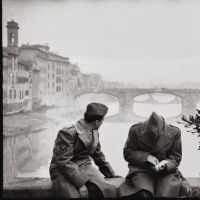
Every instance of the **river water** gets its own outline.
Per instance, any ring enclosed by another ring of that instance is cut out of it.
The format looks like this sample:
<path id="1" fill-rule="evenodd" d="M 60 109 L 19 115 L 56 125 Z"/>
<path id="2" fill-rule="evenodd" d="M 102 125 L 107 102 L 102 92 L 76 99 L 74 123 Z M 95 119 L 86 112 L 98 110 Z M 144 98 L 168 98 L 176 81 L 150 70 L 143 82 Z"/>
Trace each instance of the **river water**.
<path id="1" fill-rule="evenodd" d="M 76 115 L 77 116 L 68 115 L 67 107 L 59 107 L 57 108 L 51 109 L 41 115 L 47 120 L 43 124 L 40 132 L 36 134 L 32 133 L 33 145 L 39 148 L 32 152 L 34 159 L 31 159 L 27 162 L 19 166 L 22 166 L 17 169 L 17 177 L 49 177 L 49 164 L 51 159 L 54 142 L 58 131 L 60 129 L 64 126 L 67 126 L 73 123 L 77 120 L 83 116 L 83 112 Z M 133 124 L 132 122 L 124 123 L 107 122 L 106 119 L 99 131 L 100 133 L 100 140 L 103 151 L 107 159 L 111 164 L 118 175 L 125 176 L 128 171 L 127 162 L 125 162 L 122 154 L 124 145 L 127 137 L 130 126 Z M 173 125 L 177 126 L 181 129 L 182 135 L 183 156 L 181 164 L 179 168 L 186 177 L 200 177 L 200 151 L 196 149 L 198 149 L 199 143 L 199 139 L 196 134 L 192 134 L 188 132 L 186 128 L 181 124 L 175 123 L 177 122 L 172 122 Z M 180 112 L 180 105 L 163 105 L 149 106 L 142 104 L 137 104 L 133 107 L 138 111 L 142 111 L 141 116 L 146 116 L 154 110 L 161 114 L 165 117 L 170 117 Z M 118 112 L 118 103 L 113 103 L 109 105 L 109 110 L 108 117 Z M 7 124 L 12 123 L 12 117 L 5 119 Z M 26 121 L 29 120 L 30 122 L 33 118 L 26 117 Z M 198 109 L 200 106 L 198 103 Z"/>

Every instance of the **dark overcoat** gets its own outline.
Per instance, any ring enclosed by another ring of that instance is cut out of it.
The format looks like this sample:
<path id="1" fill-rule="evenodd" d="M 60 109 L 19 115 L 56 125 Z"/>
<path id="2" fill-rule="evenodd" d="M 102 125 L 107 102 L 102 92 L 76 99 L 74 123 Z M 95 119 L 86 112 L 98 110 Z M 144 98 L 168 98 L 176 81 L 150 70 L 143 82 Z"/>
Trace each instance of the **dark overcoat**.
<path id="1" fill-rule="evenodd" d="M 178 167 L 182 158 L 182 152 L 181 133 L 179 128 L 169 125 L 165 123 L 165 125 L 157 141 L 153 141 L 149 136 L 145 134 L 145 126 L 143 122 L 139 124 L 133 125 L 130 129 L 128 137 L 124 147 L 124 157 L 128 164 L 129 170 L 128 174 L 125 179 L 125 182 L 122 183 L 120 187 L 120 196 L 128 196 L 133 194 L 143 189 L 150 191 L 154 197 L 178 197 L 180 188 L 182 183 L 182 177 L 177 167 Z M 150 154 L 156 157 L 160 161 L 167 160 L 166 169 L 165 173 L 155 174 L 152 170 L 148 168 L 146 163 L 148 155 Z"/>
<path id="2" fill-rule="evenodd" d="M 80 198 L 79 189 L 88 181 L 94 182 L 102 192 L 105 197 L 117 197 L 117 189 L 113 186 L 105 182 L 102 174 L 107 177 L 111 177 L 114 176 L 114 172 L 112 168 L 108 162 L 107 162 L 103 153 L 101 150 L 101 146 L 99 140 L 99 135 L 98 131 L 90 132 L 83 128 L 81 119 L 76 124 L 69 127 L 66 127 L 59 131 L 56 139 L 53 152 L 53 156 L 50 165 L 50 175 L 53 186 L 59 196 L 71 198 Z M 92 159 L 99 168 L 99 170 L 91 165 Z"/>

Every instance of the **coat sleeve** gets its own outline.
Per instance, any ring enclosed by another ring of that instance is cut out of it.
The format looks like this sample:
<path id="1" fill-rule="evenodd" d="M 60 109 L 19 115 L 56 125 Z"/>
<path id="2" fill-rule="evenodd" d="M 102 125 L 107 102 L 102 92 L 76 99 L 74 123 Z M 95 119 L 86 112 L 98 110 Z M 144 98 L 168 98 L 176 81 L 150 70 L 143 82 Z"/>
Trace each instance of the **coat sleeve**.
<path id="1" fill-rule="evenodd" d="M 123 151 L 123 154 L 126 161 L 130 164 L 136 166 L 142 167 L 146 167 L 146 164 L 147 158 L 150 153 L 139 149 L 137 141 L 137 137 L 136 132 L 134 128 L 135 127 L 131 127 L 129 131 L 128 137 L 125 144 Z"/>
<path id="2" fill-rule="evenodd" d="M 178 166 L 179 166 L 180 163 L 182 158 L 182 147 L 181 134 L 180 130 L 179 130 L 175 137 L 172 147 L 167 153 L 167 159 L 165 159 L 169 162 L 166 165 L 166 169 L 168 172 L 174 169 Z"/>
<path id="3" fill-rule="evenodd" d="M 101 146 L 99 142 L 95 151 L 91 156 L 95 163 L 99 168 L 99 170 L 105 177 L 109 178 L 114 176 L 115 174 L 115 173 L 110 164 L 108 163 L 110 162 L 107 162 L 104 154 L 101 150 Z"/>
<path id="4" fill-rule="evenodd" d="M 55 161 L 54 161 L 57 165 L 61 174 L 67 178 L 77 189 L 81 188 L 89 179 L 85 174 L 86 173 L 81 172 L 79 168 L 76 164 L 72 159 L 73 157 L 73 153 L 75 140 L 75 136 L 74 136 L 67 131 L 62 129 L 59 132 L 56 139 L 54 149 L 54 155 Z"/>

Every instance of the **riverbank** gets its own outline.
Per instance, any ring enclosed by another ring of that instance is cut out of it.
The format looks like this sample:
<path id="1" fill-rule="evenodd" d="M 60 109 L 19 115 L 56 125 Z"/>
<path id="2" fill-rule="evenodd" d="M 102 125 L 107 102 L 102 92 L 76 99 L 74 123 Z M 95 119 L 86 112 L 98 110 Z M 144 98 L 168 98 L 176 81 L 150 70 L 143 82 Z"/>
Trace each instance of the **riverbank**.
<path id="1" fill-rule="evenodd" d="M 30 112 L 26 112 L 16 113 L 11 115 L 7 115 L 3 116 L 3 136 L 6 137 L 14 136 L 21 134 L 30 134 L 40 132 L 45 129 L 45 124 L 47 123 L 51 123 L 56 124 L 55 118 L 50 115 L 48 115 L 48 113 L 54 110 L 62 109 L 62 107 L 58 106 L 42 106 L 35 110 Z M 72 115 L 71 113 L 67 114 L 74 118 L 77 114 Z"/>

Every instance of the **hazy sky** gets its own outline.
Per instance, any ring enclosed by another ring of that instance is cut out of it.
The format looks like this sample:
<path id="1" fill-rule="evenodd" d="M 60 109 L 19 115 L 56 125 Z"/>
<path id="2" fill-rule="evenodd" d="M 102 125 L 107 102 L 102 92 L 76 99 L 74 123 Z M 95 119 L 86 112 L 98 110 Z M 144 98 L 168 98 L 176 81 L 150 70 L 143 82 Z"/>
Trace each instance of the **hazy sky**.
<path id="1" fill-rule="evenodd" d="M 176 84 L 187 81 L 196 81 L 200 82 L 200 0 L 3 0 L 3 44 L 5 47 L 7 41 L 6 28 L 6 22 L 13 19 L 19 23 L 19 44 L 27 43 L 34 44 L 41 44 L 48 43 L 51 51 L 56 52 L 63 56 L 69 57 L 72 62 L 78 63 L 82 71 L 86 73 L 92 72 L 101 74 L 105 80 L 114 81 L 121 81 L 132 82 L 138 85 L 159 84 L 165 83 L 170 84 Z"/>

